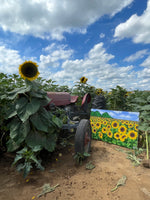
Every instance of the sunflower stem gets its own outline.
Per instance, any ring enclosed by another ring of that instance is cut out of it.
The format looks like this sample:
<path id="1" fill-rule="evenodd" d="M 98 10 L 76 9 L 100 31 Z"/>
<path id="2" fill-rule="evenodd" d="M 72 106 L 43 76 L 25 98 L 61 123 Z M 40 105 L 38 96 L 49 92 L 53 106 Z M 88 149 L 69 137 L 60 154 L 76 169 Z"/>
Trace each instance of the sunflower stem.
<path id="1" fill-rule="evenodd" d="M 147 156 L 147 161 L 149 158 L 149 151 L 148 138 L 148 131 L 147 130 L 145 131 L 146 137 L 146 144 Z"/>

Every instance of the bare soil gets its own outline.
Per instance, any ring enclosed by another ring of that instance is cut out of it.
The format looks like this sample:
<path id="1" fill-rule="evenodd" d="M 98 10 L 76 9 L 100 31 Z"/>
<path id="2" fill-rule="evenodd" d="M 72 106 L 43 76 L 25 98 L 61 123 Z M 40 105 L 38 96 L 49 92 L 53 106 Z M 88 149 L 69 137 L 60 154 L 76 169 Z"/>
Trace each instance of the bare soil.
<path id="1" fill-rule="evenodd" d="M 37 197 L 42 191 L 42 186 L 47 183 L 52 186 L 59 185 L 54 191 L 40 197 L 39 199 L 44 200 L 88 200 L 86 199 L 95 200 L 150 200 L 150 168 L 145 168 L 141 165 L 135 167 L 131 161 L 132 160 L 127 159 L 127 153 L 116 150 L 116 148 L 124 150 L 129 150 L 124 148 L 110 144 L 99 141 L 92 141 L 92 149 L 91 156 L 84 161 L 81 166 L 76 166 L 73 157 L 74 147 L 69 147 L 62 150 L 54 155 L 53 154 L 53 158 L 47 161 L 45 171 L 33 170 L 31 174 L 25 179 L 23 179 L 22 175 L 15 171 L 15 168 L 10 167 L 14 157 L 7 153 L 2 156 L 0 160 L 0 200 L 25 200 L 38 199 Z M 115 187 L 118 181 L 124 174 L 127 178 L 125 185 L 118 187 L 118 189 L 111 193 L 111 189 Z M 91 161 L 95 166 L 95 168 L 91 170 L 86 170 L 86 164 Z"/>

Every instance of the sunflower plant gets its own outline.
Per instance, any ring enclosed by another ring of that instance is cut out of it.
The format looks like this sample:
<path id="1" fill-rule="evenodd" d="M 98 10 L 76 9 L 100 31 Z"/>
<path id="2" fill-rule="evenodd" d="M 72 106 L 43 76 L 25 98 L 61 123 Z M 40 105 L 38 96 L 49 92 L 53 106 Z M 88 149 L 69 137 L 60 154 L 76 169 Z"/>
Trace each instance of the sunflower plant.
<path id="1" fill-rule="evenodd" d="M 8 92 L 0 98 L 10 100 L 12 102 L 7 110 L 7 120 L 9 120 L 8 127 L 10 131 L 9 138 L 7 145 L 7 152 L 13 152 L 22 148 L 24 149 L 26 147 L 32 151 L 32 149 L 38 147 L 38 152 L 40 152 L 43 148 L 50 152 L 52 152 L 55 150 L 58 134 L 62 125 L 62 121 L 53 114 L 45 109 L 45 107 L 51 100 L 47 97 L 47 93 L 43 90 L 41 88 L 39 83 L 35 81 L 30 81 L 36 79 L 39 73 L 37 69 L 37 65 L 32 61 L 28 62 L 27 61 L 19 67 L 19 72 L 25 80 L 25 85 Z M 24 168 L 28 165 L 24 164 Z M 28 161 L 25 159 L 25 163 Z"/>
<path id="2" fill-rule="evenodd" d="M 90 93 L 92 99 L 95 95 L 95 91 L 96 89 L 95 87 L 90 85 L 87 83 L 88 79 L 89 78 L 87 78 L 83 76 L 83 77 L 80 78 L 80 81 L 77 81 L 76 83 L 72 89 L 71 93 L 74 95 L 78 95 L 79 96 L 78 103 L 80 106 L 82 101 L 83 96 L 87 93 Z"/>

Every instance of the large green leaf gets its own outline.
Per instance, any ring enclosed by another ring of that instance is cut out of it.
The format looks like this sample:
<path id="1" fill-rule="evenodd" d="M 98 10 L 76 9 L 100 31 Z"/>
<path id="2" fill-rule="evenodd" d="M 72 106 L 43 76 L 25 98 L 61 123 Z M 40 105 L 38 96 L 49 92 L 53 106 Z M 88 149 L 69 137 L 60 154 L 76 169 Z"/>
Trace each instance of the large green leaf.
<path id="1" fill-rule="evenodd" d="M 40 100 L 39 100 L 35 98 L 33 98 L 30 103 L 27 104 L 26 110 L 29 114 L 30 115 L 31 115 L 38 111 L 40 107 Z"/>
<path id="2" fill-rule="evenodd" d="M 38 146 L 39 145 L 43 148 L 44 148 L 49 151 L 52 152 L 54 151 L 56 144 L 57 138 L 56 134 L 47 134 L 47 135 L 42 133 L 36 132 L 31 131 L 28 135 L 26 139 L 27 146 L 28 145 L 30 148 L 34 148 L 34 146 Z"/>
<path id="3" fill-rule="evenodd" d="M 24 106 L 25 108 L 28 102 L 28 99 L 25 97 L 20 97 L 22 98 L 18 98 L 16 101 L 16 110 L 20 110 L 19 111 L 23 109 Z"/>
<path id="4" fill-rule="evenodd" d="M 29 121 L 24 122 L 26 123 L 20 123 L 17 129 L 13 131 L 10 132 L 10 137 L 14 140 L 17 145 L 20 145 L 25 139 L 30 130 L 30 128 Z"/>
<path id="5" fill-rule="evenodd" d="M 47 125 L 43 118 L 42 119 L 38 113 L 35 114 L 30 117 L 30 119 L 35 128 L 41 131 L 48 132 L 48 123 Z"/>
<path id="6" fill-rule="evenodd" d="M 10 92 L 8 92 L 7 97 L 7 99 L 11 100 L 15 99 L 15 97 L 19 94 L 26 93 L 24 92 L 29 92 L 31 88 L 30 86 L 26 87 L 16 88 L 12 91 Z"/>
<path id="7" fill-rule="evenodd" d="M 28 135 L 25 140 L 27 145 L 31 148 L 34 148 L 36 146 L 41 146 L 43 149 L 43 144 L 46 136 L 44 135 L 46 134 L 42 134 L 36 131 L 32 132 L 34 131 L 30 131 L 30 133 Z"/>
<path id="8" fill-rule="evenodd" d="M 40 107 L 40 101 L 38 99 L 34 98 L 33 98 L 30 103 L 23 104 L 25 105 L 21 107 L 21 110 L 19 107 L 17 112 L 19 117 L 22 121 L 23 122 L 24 122 L 33 114 L 37 112 Z"/>
<path id="9" fill-rule="evenodd" d="M 19 119 L 15 117 L 16 118 L 13 118 L 9 124 L 8 125 L 8 126 L 10 130 L 10 132 L 16 131 L 19 127 L 21 123 Z"/>
<path id="10" fill-rule="evenodd" d="M 12 152 L 18 149 L 19 147 L 20 146 L 16 144 L 15 141 L 10 138 L 6 144 L 7 146 L 7 150 L 8 152 Z"/>
<path id="11" fill-rule="evenodd" d="M 46 137 L 46 141 L 45 139 L 43 146 L 44 144 L 44 148 L 50 152 L 53 152 L 55 150 L 57 138 L 56 134 L 50 134 L 52 133 L 48 134 Z"/>
<path id="12" fill-rule="evenodd" d="M 52 121 L 60 128 L 61 128 L 63 124 L 62 120 L 61 120 L 57 117 L 54 115 L 53 114 Z"/>

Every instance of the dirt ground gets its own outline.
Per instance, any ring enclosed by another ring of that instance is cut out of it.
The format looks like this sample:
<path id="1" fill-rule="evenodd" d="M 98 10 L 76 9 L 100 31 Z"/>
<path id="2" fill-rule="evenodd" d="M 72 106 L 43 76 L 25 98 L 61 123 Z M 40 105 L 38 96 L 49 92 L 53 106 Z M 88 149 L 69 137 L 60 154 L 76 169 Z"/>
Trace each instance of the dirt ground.
<path id="1" fill-rule="evenodd" d="M 21 174 L 15 171 L 15 168 L 11 168 L 10 165 L 14 159 L 10 155 L 6 154 L 0 159 L 0 200 L 27 200 L 38 199 L 37 197 L 42 191 L 42 186 L 45 184 L 50 184 L 50 186 L 54 186 L 59 184 L 54 191 L 40 197 L 39 199 L 44 200 L 88 200 L 86 199 L 95 200 L 150 200 L 150 169 L 145 168 L 141 165 L 136 168 L 131 161 L 132 160 L 127 159 L 127 154 L 124 152 L 115 149 L 118 148 L 123 150 L 127 150 L 127 149 L 117 146 L 99 141 L 92 141 L 92 149 L 91 156 L 84 161 L 81 166 L 76 166 L 73 157 L 74 148 L 72 147 L 67 148 L 59 152 L 53 156 L 53 161 L 48 161 L 45 171 L 34 170 L 26 179 L 23 179 Z M 118 187 L 118 189 L 111 193 L 111 189 L 115 187 L 118 181 L 124 174 L 127 178 L 125 185 Z M 95 168 L 91 170 L 86 169 L 86 164 L 90 162 L 91 161 Z"/>

